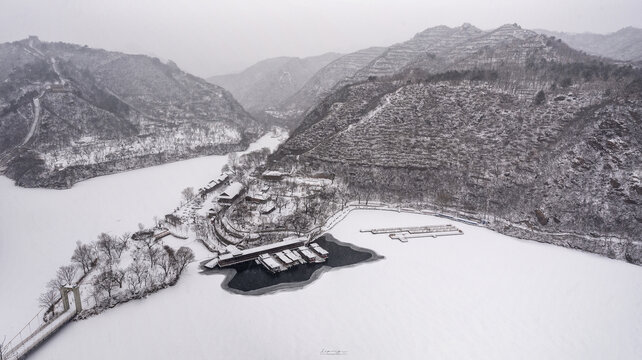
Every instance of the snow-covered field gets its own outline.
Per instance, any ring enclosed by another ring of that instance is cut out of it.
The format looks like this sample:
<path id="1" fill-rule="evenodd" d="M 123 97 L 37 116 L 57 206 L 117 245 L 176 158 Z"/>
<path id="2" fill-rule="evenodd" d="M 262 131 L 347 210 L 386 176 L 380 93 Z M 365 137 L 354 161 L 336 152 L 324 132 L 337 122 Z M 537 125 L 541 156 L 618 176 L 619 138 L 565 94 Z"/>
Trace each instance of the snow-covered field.
<path id="1" fill-rule="evenodd" d="M 326 272 L 316 281 L 302 289 L 255 297 L 229 294 L 220 288 L 221 276 L 205 276 L 197 274 L 197 265 L 193 264 L 177 285 L 140 301 L 131 302 L 93 318 L 69 325 L 33 355 L 33 359 L 210 359 L 313 359 L 322 357 L 322 351 L 342 351 L 350 359 L 639 359 L 642 349 L 642 268 L 622 262 L 545 244 L 514 239 L 480 228 L 454 223 L 466 233 L 462 236 L 410 240 L 407 244 L 392 240 L 385 235 L 359 233 L 360 228 L 453 223 L 444 219 L 421 215 L 358 209 L 331 231 L 338 239 L 372 249 L 385 256 L 384 260 Z"/>
<path id="2" fill-rule="evenodd" d="M 0 178 L 0 341 L 6 336 L 8 341 L 39 311 L 37 299 L 49 280 L 53 278 L 58 267 L 69 263 L 76 241 L 92 242 L 101 231 L 115 235 L 135 231 L 139 222 L 151 226 L 154 216 L 161 217 L 173 210 L 181 201 L 181 190 L 189 186 L 198 188 L 219 175 L 221 167 L 227 162 L 227 156 L 209 156 L 91 179 L 77 184 L 67 190 L 27 189 L 14 186 L 12 181 L 5 177 Z M 275 148 L 282 139 L 270 133 L 253 144 L 248 151 L 258 150 L 263 147 Z"/>

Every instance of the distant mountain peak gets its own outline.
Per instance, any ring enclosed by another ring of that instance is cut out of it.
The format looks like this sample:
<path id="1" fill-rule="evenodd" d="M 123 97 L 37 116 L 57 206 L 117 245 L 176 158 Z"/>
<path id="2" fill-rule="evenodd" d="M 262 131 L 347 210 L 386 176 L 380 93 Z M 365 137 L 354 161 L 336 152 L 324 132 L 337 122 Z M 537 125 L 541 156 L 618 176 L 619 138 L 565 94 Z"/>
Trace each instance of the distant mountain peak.
<path id="1" fill-rule="evenodd" d="M 642 29 L 629 26 L 615 32 L 606 34 L 584 33 L 571 33 L 545 30 L 541 29 L 536 30 L 538 33 L 556 37 L 573 48 L 584 51 L 589 54 L 610 58 L 623 61 L 642 61 Z"/>

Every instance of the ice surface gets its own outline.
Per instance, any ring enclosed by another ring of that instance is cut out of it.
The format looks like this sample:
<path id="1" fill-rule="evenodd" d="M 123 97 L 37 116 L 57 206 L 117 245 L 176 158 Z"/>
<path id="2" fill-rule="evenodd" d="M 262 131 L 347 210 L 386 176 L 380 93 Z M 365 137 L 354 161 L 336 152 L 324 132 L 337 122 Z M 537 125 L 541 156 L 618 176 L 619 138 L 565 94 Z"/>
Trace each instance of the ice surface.
<path id="1" fill-rule="evenodd" d="M 0 340 L 5 336 L 10 340 L 38 311 L 37 297 L 45 288 L 47 282 L 54 277 L 58 267 L 69 263 L 76 241 L 88 242 L 95 240 L 98 234 L 105 232 L 115 235 L 136 231 L 139 222 L 152 226 L 154 216 L 162 217 L 173 210 L 181 201 L 181 190 L 189 186 L 197 188 L 219 176 L 221 168 L 227 161 L 227 156 L 209 156 L 96 178 L 81 182 L 67 190 L 27 189 L 14 186 L 12 181 L 5 177 L 0 177 L 0 293 Z M 275 148 L 280 140 L 269 134 L 250 146 L 249 152 L 266 147 Z"/>
<path id="2" fill-rule="evenodd" d="M 102 314 L 70 325 L 32 354 L 31 359 L 198 359 L 210 358 L 249 359 L 318 359 L 323 350 L 342 351 L 351 359 L 639 359 L 642 350 L 642 268 L 595 255 L 534 242 L 514 239 L 480 228 L 429 216 L 381 211 L 353 211 L 330 232 L 340 240 L 375 250 L 386 259 L 347 268 L 331 270 L 303 289 L 260 296 L 242 296 L 229 293 L 219 287 L 224 275 L 198 275 L 197 262 L 190 265 L 178 284 L 139 301 L 128 302 Z M 40 190 L 16 188 L 7 178 L 0 178 L 0 241 L 0 334 L 10 337 L 38 311 L 36 298 L 59 266 L 67 263 L 77 240 L 91 241 L 103 230 L 116 235 L 136 229 L 137 222 L 151 223 L 153 215 L 167 214 L 180 200 L 180 191 L 187 186 L 199 187 L 218 175 L 227 157 L 213 156 L 107 176 L 79 183 L 69 190 Z M 404 244 L 386 236 L 358 232 L 362 229 L 386 227 L 431 225 L 451 223 L 464 231 L 464 236 L 414 239 Z M 197 250 L 197 261 L 212 257 L 205 252 Z M 296 323 L 281 321 L 284 317 L 297 319 Z M 179 245 L 183 241 L 169 237 Z"/>
<path id="3" fill-rule="evenodd" d="M 381 211 L 358 210 L 350 214 L 331 231 L 335 238 L 377 251 L 385 259 L 348 268 L 331 270 L 303 289 L 260 296 L 232 295 L 219 287 L 223 275 L 199 276 L 196 264 L 192 264 L 177 285 L 141 301 L 130 302 L 93 318 L 72 324 L 33 354 L 33 359 L 106 359 L 144 358 L 163 359 L 216 357 L 234 359 L 318 359 L 322 350 L 344 351 L 349 358 L 364 359 L 638 359 L 642 349 L 642 268 L 595 255 L 536 242 L 519 240 L 469 225 L 453 223 L 465 232 L 462 236 L 431 239 L 414 239 L 404 244 L 385 236 L 358 232 L 362 228 L 431 225 L 453 222 L 432 216 Z M 282 321 L 284 316 L 297 319 L 296 323 Z"/>

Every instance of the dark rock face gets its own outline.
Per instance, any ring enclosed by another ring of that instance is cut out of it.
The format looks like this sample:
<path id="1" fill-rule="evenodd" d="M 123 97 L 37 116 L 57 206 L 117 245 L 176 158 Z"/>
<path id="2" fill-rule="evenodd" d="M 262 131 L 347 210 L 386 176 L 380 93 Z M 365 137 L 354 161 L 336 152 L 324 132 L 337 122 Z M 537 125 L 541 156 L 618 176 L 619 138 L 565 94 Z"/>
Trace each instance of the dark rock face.
<path id="1" fill-rule="evenodd" d="M 172 63 L 165 64 L 154 58 L 111 52 L 69 44 L 40 42 L 36 37 L 0 45 L 0 79 L 5 80 L 0 86 L 0 169 L 22 186 L 68 187 L 80 180 L 99 175 L 203 155 L 217 154 L 242 148 L 259 135 L 263 128 L 224 90 L 182 71 Z"/>
<path id="2" fill-rule="evenodd" d="M 549 220 L 549 218 L 545 216 L 543 212 L 540 210 L 538 209 L 534 211 L 538 222 L 542 225 L 547 225 Z"/>
<path id="3" fill-rule="evenodd" d="M 534 233 L 495 226 L 500 231 L 604 254 L 611 252 L 618 258 L 629 257 L 640 263 L 639 236 L 642 232 L 639 188 L 642 183 L 642 122 L 641 72 L 634 68 L 596 60 L 540 35 L 510 25 L 455 44 L 441 45 L 435 56 L 409 65 L 401 55 L 393 58 L 406 68 L 393 75 L 360 80 L 334 92 L 307 114 L 300 125 L 272 158 L 277 166 L 294 166 L 304 171 L 330 171 L 345 180 L 356 194 L 375 193 L 385 201 L 422 201 L 475 214 L 490 214 L 514 224 L 521 224 Z M 362 71 L 366 75 L 391 72 L 396 67 L 389 61 Z M 537 106 L 534 100 L 541 89 L 546 95 Z M 622 242 L 606 240 L 610 237 L 619 238 Z"/>

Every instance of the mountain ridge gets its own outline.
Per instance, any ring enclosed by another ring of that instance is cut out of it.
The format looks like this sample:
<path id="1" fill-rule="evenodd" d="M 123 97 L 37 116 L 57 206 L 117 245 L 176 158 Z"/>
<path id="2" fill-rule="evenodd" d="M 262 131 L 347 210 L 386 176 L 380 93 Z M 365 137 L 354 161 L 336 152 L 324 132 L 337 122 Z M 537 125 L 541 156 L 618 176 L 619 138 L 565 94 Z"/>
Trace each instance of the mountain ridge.
<path id="1" fill-rule="evenodd" d="M 331 52 L 320 55 L 302 58 L 294 57 L 279 57 L 262 60 L 240 72 L 235 74 L 222 75 L 209 77 L 208 81 L 223 87 L 231 92 L 235 97 L 249 112 L 259 115 L 264 111 L 273 108 L 292 95 L 311 77 L 322 67 L 338 58 L 341 54 Z"/>
<path id="2" fill-rule="evenodd" d="M 164 64 L 157 59 L 142 55 L 131 55 L 72 44 L 41 42 L 36 36 L 27 39 L 0 45 L 0 79 L 0 134 L 0 164 L 5 175 L 15 180 L 18 185 L 64 188 L 89 177 L 196 156 L 226 152 L 243 148 L 262 131 L 261 125 L 238 104 L 231 94 L 223 89 L 182 71 L 173 63 Z"/>
<path id="3" fill-rule="evenodd" d="M 586 54 L 552 38 L 512 25 L 507 25 L 451 46 L 433 45 L 414 51 L 407 44 L 396 47 L 396 56 L 382 54 L 383 62 L 375 60 L 351 81 L 334 91 L 306 113 L 301 123 L 270 159 L 270 168 L 299 172 L 304 174 L 329 173 L 346 184 L 354 197 L 402 203 L 427 204 L 463 212 L 479 219 L 497 218 L 489 226 L 503 233 L 585 250 L 642 264 L 642 246 L 635 238 L 642 230 L 642 176 L 639 172 L 642 155 L 642 70 Z M 420 51 L 435 50 L 433 55 L 417 56 Z"/>
<path id="4" fill-rule="evenodd" d="M 642 29 L 629 26 L 611 33 L 605 34 L 597 34 L 588 32 L 582 33 L 570 33 L 540 29 L 533 30 L 539 33 L 558 38 L 576 49 L 584 51 L 590 54 L 622 61 L 642 61 Z"/>

